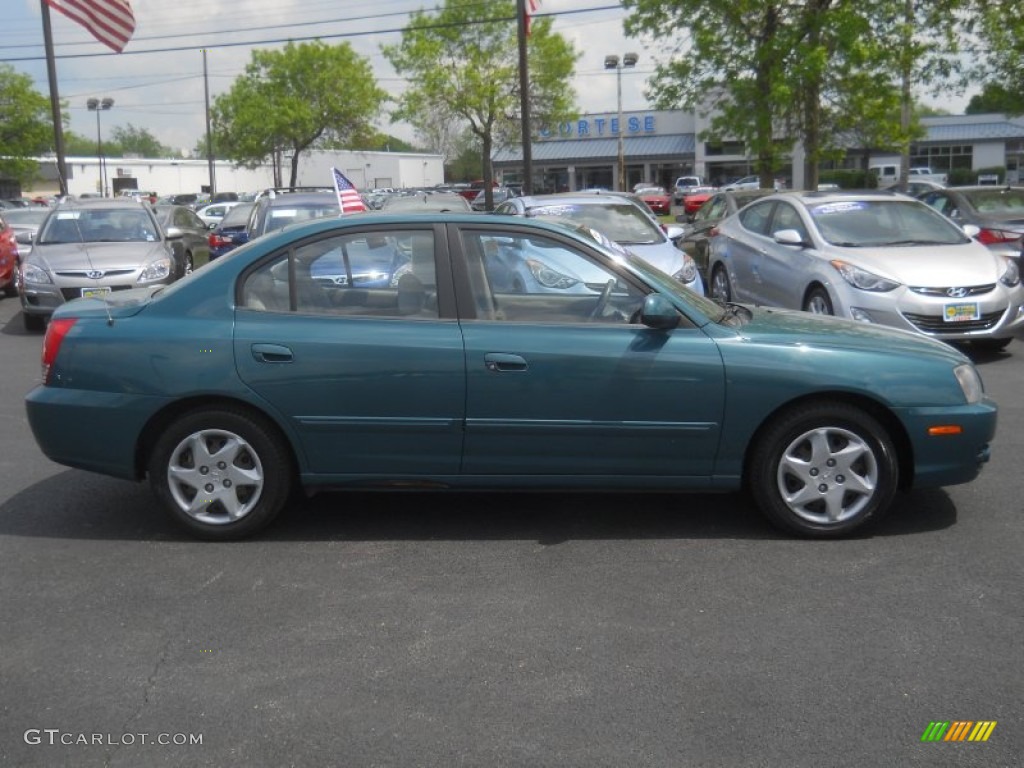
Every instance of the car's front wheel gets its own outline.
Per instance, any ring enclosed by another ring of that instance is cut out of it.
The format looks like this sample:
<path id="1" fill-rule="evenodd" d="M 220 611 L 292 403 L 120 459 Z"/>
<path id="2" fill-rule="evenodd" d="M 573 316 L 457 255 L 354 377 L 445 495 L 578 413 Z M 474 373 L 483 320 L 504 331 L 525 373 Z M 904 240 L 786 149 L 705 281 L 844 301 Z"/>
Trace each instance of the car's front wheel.
<path id="1" fill-rule="evenodd" d="M 41 315 L 30 314 L 23 311 L 22 313 L 23 323 L 26 330 L 34 332 L 44 331 L 46 327 L 46 318 Z"/>
<path id="2" fill-rule="evenodd" d="M 731 301 L 731 286 L 727 271 L 720 263 L 714 269 L 711 277 L 710 294 L 711 298 L 726 302 Z"/>
<path id="3" fill-rule="evenodd" d="M 805 311 L 817 314 L 830 315 L 834 314 L 833 304 L 827 292 L 822 287 L 814 287 L 808 294 L 805 300 L 803 309 Z"/>
<path id="4" fill-rule="evenodd" d="M 148 468 L 149 479 L 154 492 L 174 519 L 196 537 L 213 540 L 230 540 L 250 536 L 270 523 L 284 507 L 291 489 L 292 473 L 290 457 L 283 440 L 272 427 L 261 418 L 241 410 L 209 408 L 196 410 L 174 420 L 158 437 L 151 452 Z"/>
<path id="5" fill-rule="evenodd" d="M 840 402 L 821 402 L 785 411 L 774 419 L 760 436 L 752 452 L 747 476 L 748 486 L 758 505 L 771 521 L 785 529 L 804 536 L 821 538 L 845 535 L 882 516 L 889 508 L 897 486 L 898 466 L 892 441 L 883 425 L 863 409 Z"/>

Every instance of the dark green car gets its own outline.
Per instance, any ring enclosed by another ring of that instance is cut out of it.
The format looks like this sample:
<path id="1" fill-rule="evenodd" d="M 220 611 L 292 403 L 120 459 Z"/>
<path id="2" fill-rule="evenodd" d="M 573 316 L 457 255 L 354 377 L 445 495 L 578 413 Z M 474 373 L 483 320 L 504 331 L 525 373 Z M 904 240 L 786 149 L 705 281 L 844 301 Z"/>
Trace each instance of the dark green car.
<path id="1" fill-rule="evenodd" d="M 271 234 L 235 250 L 174 285 L 71 301 L 53 314 L 43 349 L 44 382 L 27 396 L 28 418 L 43 452 L 58 463 L 133 480 L 147 479 L 172 516 L 198 537 L 228 540 L 256 533 L 286 507 L 293 487 L 600 491 L 748 491 L 774 523 L 798 535 L 826 537 L 850 534 L 892 508 L 898 490 L 969 482 L 987 459 L 997 413 L 969 359 L 943 343 L 914 334 L 792 311 L 715 304 L 640 260 L 559 225 L 520 218 L 443 214 L 333 216 Z M 360 279 L 351 262 L 366 251 L 389 254 L 372 282 Z M 530 273 L 528 286 L 501 280 L 500 269 Z M 323 259 L 330 259 L 332 279 L 322 280 Z"/>

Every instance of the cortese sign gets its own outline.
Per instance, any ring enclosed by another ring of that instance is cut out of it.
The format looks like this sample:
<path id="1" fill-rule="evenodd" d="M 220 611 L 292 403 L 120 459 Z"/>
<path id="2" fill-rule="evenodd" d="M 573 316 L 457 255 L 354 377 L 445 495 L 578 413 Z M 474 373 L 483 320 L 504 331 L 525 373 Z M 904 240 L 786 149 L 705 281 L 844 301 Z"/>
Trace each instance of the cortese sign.
<path id="1" fill-rule="evenodd" d="M 567 121 L 559 124 L 556 129 L 546 128 L 541 129 L 539 133 L 539 139 L 575 139 L 610 137 L 617 137 L 621 131 L 618 117 L 595 117 L 581 118 L 574 122 Z M 624 118 L 623 135 L 639 135 L 656 133 L 655 115 L 641 115 Z"/>

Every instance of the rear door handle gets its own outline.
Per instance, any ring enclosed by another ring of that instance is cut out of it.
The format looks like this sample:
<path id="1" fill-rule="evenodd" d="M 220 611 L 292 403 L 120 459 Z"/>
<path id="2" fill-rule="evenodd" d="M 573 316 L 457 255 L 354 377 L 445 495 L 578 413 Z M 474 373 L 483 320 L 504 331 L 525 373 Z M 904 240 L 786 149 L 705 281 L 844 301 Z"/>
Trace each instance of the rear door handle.
<path id="1" fill-rule="evenodd" d="M 496 372 L 507 372 L 526 371 L 528 367 L 525 358 L 518 355 L 503 353 L 489 353 L 485 355 L 485 366 L 489 371 Z"/>
<path id="2" fill-rule="evenodd" d="M 258 343 L 251 346 L 252 355 L 256 361 L 268 363 L 289 363 L 293 361 L 293 354 L 290 348 L 284 345 L 264 343 Z"/>

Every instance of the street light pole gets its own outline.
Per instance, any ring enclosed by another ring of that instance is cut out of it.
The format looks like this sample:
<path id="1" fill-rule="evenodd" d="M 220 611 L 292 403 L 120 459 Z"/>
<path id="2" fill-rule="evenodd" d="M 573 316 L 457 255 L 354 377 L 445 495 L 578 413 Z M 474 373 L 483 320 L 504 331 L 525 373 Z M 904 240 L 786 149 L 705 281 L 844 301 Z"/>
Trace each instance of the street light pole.
<path id="1" fill-rule="evenodd" d="M 105 198 L 107 189 L 107 181 L 104 171 L 105 166 L 102 148 L 100 112 L 111 109 L 114 104 L 114 99 L 107 97 L 102 99 L 92 98 L 87 99 L 87 108 L 91 111 L 95 111 L 97 124 L 97 147 L 100 195 Z"/>
<path id="2" fill-rule="evenodd" d="M 626 191 L 626 171 L 624 149 L 624 134 L 622 99 L 622 84 L 621 77 L 623 67 L 631 68 L 635 66 L 638 60 L 638 55 L 634 53 L 625 53 L 622 58 L 621 63 L 618 56 L 613 54 L 605 57 L 604 65 L 606 70 L 616 69 L 617 77 L 618 141 L 618 186 L 621 191 Z"/>

